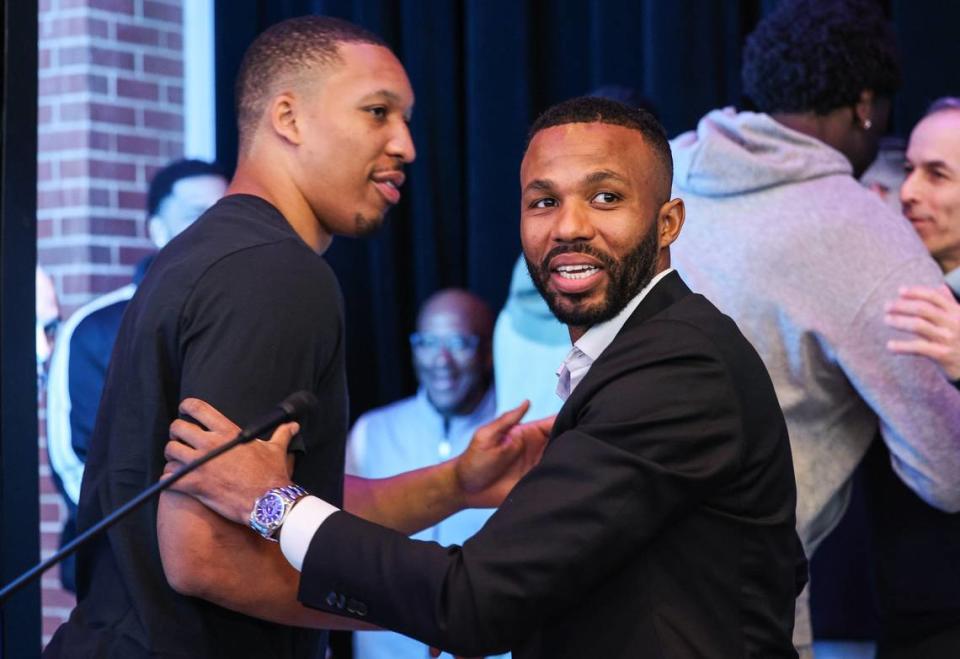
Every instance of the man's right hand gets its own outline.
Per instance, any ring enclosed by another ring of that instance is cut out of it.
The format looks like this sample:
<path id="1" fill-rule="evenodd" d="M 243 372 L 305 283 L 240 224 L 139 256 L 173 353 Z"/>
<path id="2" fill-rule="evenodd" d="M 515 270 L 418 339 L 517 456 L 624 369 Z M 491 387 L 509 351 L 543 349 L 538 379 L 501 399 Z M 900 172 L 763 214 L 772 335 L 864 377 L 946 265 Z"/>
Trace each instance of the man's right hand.
<path id="1" fill-rule="evenodd" d="M 885 324 L 912 334 L 911 338 L 888 341 L 887 348 L 893 352 L 926 356 L 934 360 L 952 382 L 960 379 L 960 306 L 947 286 L 943 285 L 938 289 L 918 286 L 901 288 L 898 299 L 887 304 Z"/>
<path id="2" fill-rule="evenodd" d="M 477 429 L 468 447 L 456 460 L 456 474 L 467 506 L 473 508 L 487 508 L 499 506 L 518 481 L 534 466 L 538 463 L 549 439 L 555 416 L 523 424 L 518 423 L 529 407 L 529 402 L 525 400 L 522 404 Z"/>

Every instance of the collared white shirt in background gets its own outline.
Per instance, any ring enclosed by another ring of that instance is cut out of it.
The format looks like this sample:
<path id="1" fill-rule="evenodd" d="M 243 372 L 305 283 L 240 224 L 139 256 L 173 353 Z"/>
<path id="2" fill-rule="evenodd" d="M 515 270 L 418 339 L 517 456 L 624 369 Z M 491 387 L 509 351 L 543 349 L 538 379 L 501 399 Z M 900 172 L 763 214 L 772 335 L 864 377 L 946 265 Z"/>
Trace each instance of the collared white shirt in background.
<path id="1" fill-rule="evenodd" d="M 668 268 L 653 277 L 649 283 L 613 318 L 590 328 L 574 345 L 558 371 L 559 380 L 557 394 L 565 400 L 584 377 L 594 362 L 611 343 L 640 303 L 654 286 L 674 268 Z M 317 497 L 307 495 L 289 513 L 280 530 L 280 544 L 282 553 L 294 568 L 301 572 L 304 558 L 313 537 L 320 526 L 328 517 L 339 509 Z"/>

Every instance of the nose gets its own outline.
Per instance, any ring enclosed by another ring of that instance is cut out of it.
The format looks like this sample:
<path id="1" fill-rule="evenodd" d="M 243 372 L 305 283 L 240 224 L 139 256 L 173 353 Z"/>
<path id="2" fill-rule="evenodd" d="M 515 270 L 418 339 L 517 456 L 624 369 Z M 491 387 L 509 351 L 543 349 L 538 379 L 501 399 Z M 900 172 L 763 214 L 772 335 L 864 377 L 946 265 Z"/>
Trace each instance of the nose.
<path id="1" fill-rule="evenodd" d="M 594 228 L 589 216 L 588 210 L 581 204 L 575 201 L 562 205 L 557 214 L 553 229 L 553 241 L 564 243 L 590 240 L 595 234 Z"/>
<path id="2" fill-rule="evenodd" d="M 416 152 L 409 126 L 405 121 L 400 121 L 397 130 L 388 143 L 387 150 L 389 155 L 403 163 L 410 163 L 414 161 L 416 156 Z"/>
<path id="3" fill-rule="evenodd" d="M 919 179 L 919 169 L 912 169 L 907 175 L 900 188 L 899 193 L 901 204 L 905 209 L 917 201 L 918 188 L 920 184 Z"/>

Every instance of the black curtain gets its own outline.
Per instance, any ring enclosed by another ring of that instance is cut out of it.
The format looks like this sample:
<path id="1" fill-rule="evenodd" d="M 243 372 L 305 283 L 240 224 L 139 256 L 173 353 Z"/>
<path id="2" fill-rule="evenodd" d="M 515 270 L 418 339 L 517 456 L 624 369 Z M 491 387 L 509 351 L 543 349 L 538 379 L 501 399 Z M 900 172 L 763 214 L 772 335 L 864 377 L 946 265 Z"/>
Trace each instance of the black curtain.
<path id="1" fill-rule="evenodd" d="M 236 146 L 232 83 L 242 52 L 258 32 L 281 19 L 304 14 L 326 14 L 350 20 L 383 35 L 405 64 L 417 97 L 412 129 L 418 152 L 401 202 L 378 237 L 363 240 L 337 239 L 326 256 L 340 277 L 346 302 L 352 415 L 413 392 L 414 383 L 406 340 L 420 303 L 435 290 L 448 286 L 465 286 L 499 309 L 505 299 L 511 268 L 520 251 L 518 225 L 518 169 L 528 125 L 548 105 L 605 84 L 631 85 L 651 100 L 670 135 L 692 128 L 700 116 L 717 106 L 741 104 L 739 74 L 741 43 L 760 17 L 777 3 L 771 0 L 308 0 L 217 0 L 218 154 L 226 165 L 234 163 Z M 908 81 L 895 106 L 894 131 L 905 135 L 933 97 L 960 91 L 959 3 L 889 0 L 883 5 L 898 27 Z"/>

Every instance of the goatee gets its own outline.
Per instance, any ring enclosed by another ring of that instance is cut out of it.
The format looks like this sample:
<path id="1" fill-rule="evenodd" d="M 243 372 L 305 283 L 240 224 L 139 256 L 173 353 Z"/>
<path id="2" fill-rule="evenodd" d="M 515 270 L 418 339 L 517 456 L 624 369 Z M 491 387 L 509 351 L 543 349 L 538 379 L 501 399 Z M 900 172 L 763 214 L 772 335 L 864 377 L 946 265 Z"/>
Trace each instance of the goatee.
<path id="1" fill-rule="evenodd" d="M 654 275 L 659 251 L 657 223 L 655 222 L 634 249 L 618 261 L 606 253 L 586 243 L 581 242 L 558 246 L 549 252 L 539 265 L 535 265 L 524 255 L 528 271 L 535 286 L 557 319 L 569 326 L 586 328 L 611 319 L 624 309 L 631 299 L 650 282 Z M 562 294 L 549 290 L 548 286 L 551 275 L 549 264 L 554 257 L 565 253 L 583 253 L 601 262 L 607 274 L 608 282 L 603 300 L 591 306 L 578 304 L 584 295 Z"/>

